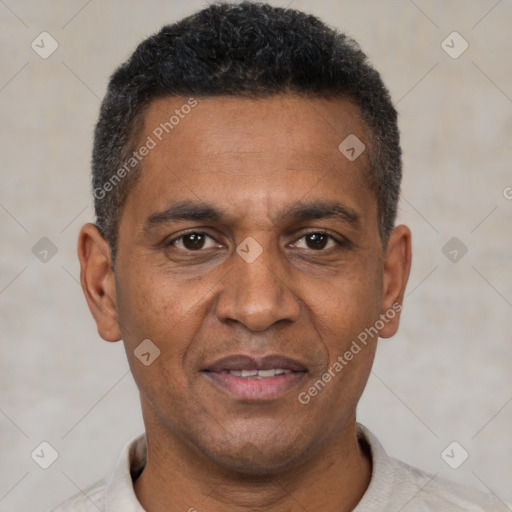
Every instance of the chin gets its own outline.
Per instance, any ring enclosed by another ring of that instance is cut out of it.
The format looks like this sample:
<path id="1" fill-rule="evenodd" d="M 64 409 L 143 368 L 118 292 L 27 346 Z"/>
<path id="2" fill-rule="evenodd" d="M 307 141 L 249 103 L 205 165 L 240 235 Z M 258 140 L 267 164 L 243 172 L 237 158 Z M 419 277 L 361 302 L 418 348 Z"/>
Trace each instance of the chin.
<path id="1" fill-rule="evenodd" d="M 295 466 L 296 457 L 287 455 L 276 457 L 276 452 L 270 453 L 263 453 L 258 450 L 254 450 L 252 454 L 249 447 L 249 453 L 216 453 L 210 454 L 213 461 L 219 466 L 229 472 L 237 474 L 241 477 L 257 477 L 262 478 L 269 477 L 273 477 L 286 471 Z"/>
<path id="2" fill-rule="evenodd" d="M 277 475 L 300 465 L 303 461 L 306 450 L 292 435 L 285 436 L 282 434 L 263 436 L 261 432 L 256 435 L 252 432 L 245 436 L 233 437 L 229 443 L 226 439 L 216 441 L 212 439 L 207 443 L 211 446 L 203 451 L 213 462 L 227 471 L 238 474 L 242 477 L 268 477 Z"/>

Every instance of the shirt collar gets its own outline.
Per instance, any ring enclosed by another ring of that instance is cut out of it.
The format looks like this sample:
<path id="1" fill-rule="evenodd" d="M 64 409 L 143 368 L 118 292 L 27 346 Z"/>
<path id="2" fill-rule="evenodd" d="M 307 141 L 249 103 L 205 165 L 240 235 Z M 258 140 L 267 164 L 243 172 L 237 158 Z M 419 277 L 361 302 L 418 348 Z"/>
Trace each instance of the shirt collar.
<path id="1" fill-rule="evenodd" d="M 357 435 L 360 443 L 366 445 L 369 449 L 371 454 L 372 466 L 371 478 L 369 486 L 360 501 L 352 512 L 373 512 L 382 511 L 382 506 L 377 504 L 385 504 L 391 499 L 391 495 L 394 483 L 394 473 L 391 461 L 378 439 L 365 427 L 361 424 L 357 423 Z"/>
<path id="2" fill-rule="evenodd" d="M 141 434 L 126 445 L 122 451 L 117 463 L 112 477 L 105 490 L 105 512 L 145 512 L 137 498 L 134 489 L 132 475 L 140 474 L 141 469 L 145 463 L 147 450 L 146 439 L 145 434 Z"/>

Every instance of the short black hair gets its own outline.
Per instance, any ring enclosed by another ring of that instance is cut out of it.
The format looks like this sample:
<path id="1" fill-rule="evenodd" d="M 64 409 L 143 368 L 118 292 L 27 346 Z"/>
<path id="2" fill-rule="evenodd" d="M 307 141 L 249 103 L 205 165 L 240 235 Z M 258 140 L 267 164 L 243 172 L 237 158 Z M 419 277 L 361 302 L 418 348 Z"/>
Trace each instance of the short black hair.
<path id="1" fill-rule="evenodd" d="M 366 56 L 354 40 L 325 24 L 316 17 L 294 9 L 275 7 L 264 3 L 244 1 L 240 3 L 215 3 L 171 25 L 166 25 L 157 33 L 140 43 L 130 58 L 117 69 L 111 77 L 95 130 L 92 160 L 92 180 L 97 226 L 111 248 L 113 266 L 115 259 L 119 219 L 124 203 L 140 172 L 126 167 L 126 162 L 134 150 L 142 124 L 145 107 L 155 99 L 167 96 L 189 96 L 206 97 L 226 95 L 252 97 L 263 97 L 280 93 L 295 93 L 311 97 L 332 98 L 346 98 L 357 105 L 367 130 L 368 184 L 376 196 L 381 240 L 385 246 L 395 223 L 402 172 L 401 152 L 396 112 L 387 89 L 377 71 L 370 65 Z"/>

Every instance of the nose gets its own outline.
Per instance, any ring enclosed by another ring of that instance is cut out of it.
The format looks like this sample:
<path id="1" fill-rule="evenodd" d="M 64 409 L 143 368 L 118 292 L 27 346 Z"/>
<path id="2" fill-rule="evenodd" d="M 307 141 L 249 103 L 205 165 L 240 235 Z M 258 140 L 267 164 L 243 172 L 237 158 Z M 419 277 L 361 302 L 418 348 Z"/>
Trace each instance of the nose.
<path id="1" fill-rule="evenodd" d="M 300 315 L 300 302 L 291 288 L 291 277 L 286 270 L 286 264 L 270 248 L 265 248 L 257 258 L 251 262 L 241 257 L 239 253 L 233 254 L 230 264 L 233 266 L 227 274 L 217 300 L 216 311 L 218 319 L 224 322 L 230 320 L 242 323 L 246 328 L 256 332 L 266 330 L 277 322 L 284 320 L 292 322 L 297 321 Z"/>

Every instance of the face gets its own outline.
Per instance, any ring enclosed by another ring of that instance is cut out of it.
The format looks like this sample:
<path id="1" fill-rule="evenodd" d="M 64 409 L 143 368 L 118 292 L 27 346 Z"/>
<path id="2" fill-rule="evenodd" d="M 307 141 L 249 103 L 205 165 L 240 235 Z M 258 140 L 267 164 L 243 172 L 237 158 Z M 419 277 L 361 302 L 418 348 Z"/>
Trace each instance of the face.
<path id="1" fill-rule="evenodd" d="M 371 370 L 377 338 L 368 337 L 363 345 L 361 334 L 401 301 L 409 270 L 410 244 L 405 226 L 396 228 L 384 253 L 378 229 L 376 199 L 366 182 L 367 152 L 351 161 L 337 148 L 346 137 L 354 133 L 368 148 L 369 142 L 357 108 L 346 100 L 306 99 L 289 94 L 260 99 L 224 97 L 199 99 L 193 108 L 183 109 L 189 98 L 164 98 L 151 103 L 145 114 L 140 146 L 151 138 L 155 144 L 143 159 L 141 176 L 129 194 L 120 219 L 115 274 L 108 270 L 108 248 L 89 224 L 81 233 L 82 282 L 101 335 L 112 342 L 122 337 L 141 399 L 148 437 L 165 437 L 184 450 L 202 454 L 224 468 L 250 473 L 272 473 L 303 461 L 324 449 L 355 417 L 355 409 Z M 378 323 L 380 336 L 389 337 L 396 331 L 399 314 L 395 307 L 393 318 Z M 161 127 L 178 109 L 182 114 L 167 134 Z"/>

